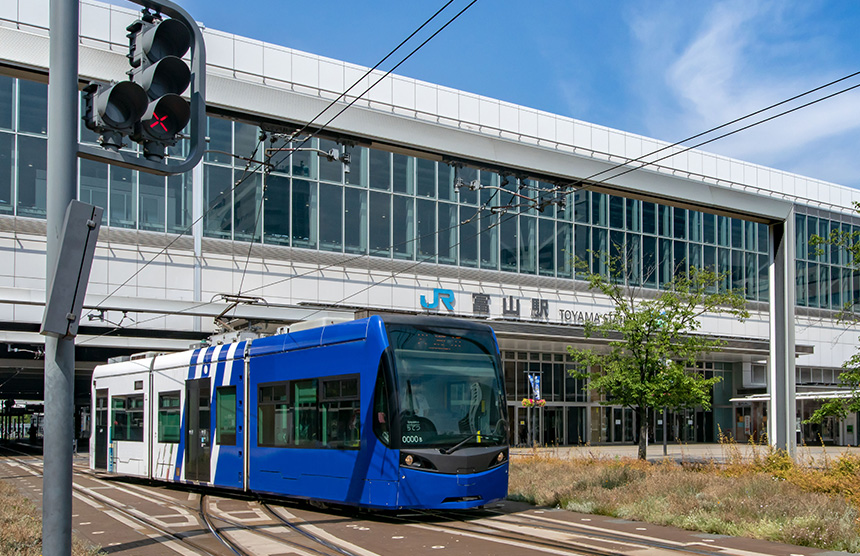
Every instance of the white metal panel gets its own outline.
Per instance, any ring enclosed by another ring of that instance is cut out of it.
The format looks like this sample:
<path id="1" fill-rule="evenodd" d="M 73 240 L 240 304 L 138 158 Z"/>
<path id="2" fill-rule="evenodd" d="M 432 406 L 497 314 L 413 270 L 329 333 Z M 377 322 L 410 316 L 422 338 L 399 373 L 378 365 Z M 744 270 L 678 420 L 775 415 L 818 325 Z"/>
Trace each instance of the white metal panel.
<path id="1" fill-rule="evenodd" d="M 240 38 L 234 38 L 234 49 L 235 69 L 239 71 L 257 76 L 262 77 L 264 65 L 263 62 L 263 43 Z"/>

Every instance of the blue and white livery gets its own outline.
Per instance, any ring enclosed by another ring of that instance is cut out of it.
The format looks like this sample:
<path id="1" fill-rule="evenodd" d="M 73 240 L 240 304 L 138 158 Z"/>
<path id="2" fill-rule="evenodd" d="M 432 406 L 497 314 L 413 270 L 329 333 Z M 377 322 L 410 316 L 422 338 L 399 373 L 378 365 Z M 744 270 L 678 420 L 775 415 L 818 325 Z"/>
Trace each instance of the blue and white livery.
<path id="1" fill-rule="evenodd" d="M 151 355 L 95 368 L 92 389 L 94 428 L 90 443 L 90 465 L 93 470 L 165 481 L 203 485 L 372 508 L 466 508 L 479 506 L 506 497 L 508 480 L 508 424 L 506 420 L 504 386 L 496 337 L 487 325 L 437 317 L 375 316 L 365 319 L 179 353 Z"/>

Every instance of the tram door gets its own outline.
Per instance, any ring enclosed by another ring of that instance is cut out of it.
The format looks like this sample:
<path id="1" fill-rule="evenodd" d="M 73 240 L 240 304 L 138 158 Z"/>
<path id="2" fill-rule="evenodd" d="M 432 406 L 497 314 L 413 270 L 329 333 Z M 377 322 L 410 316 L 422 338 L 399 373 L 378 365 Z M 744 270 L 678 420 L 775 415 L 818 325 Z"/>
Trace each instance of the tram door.
<path id="1" fill-rule="evenodd" d="M 95 439 L 95 468 L 100 469 L 107 469 L 108 451 L 108 389 L 100 389 L 96 391 L 96 404 L 94 429 Z"/>
<path id="2" fill-rule="evenodd" d="M 190 380 L 186 382 L 186 398 L 187 402 L 186 421 L 186 467 L 185 474 L 186 480 L 204 482 L 210 482 L 211 425 L 210 410 L 210 378 Z"/>

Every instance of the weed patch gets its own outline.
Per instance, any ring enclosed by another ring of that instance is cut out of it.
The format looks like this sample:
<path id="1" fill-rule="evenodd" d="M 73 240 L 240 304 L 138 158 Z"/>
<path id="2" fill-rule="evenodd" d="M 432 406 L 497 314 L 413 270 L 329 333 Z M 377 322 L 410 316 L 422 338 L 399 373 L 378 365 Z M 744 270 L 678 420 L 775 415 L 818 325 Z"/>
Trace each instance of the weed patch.
<path id="1" fill-rule="evenodd" d="M 511 461 L 510 498 L 539 505 L 556 506 L 573 511 L 604 515 L 711 533 L 762 539 L 830 550 L 860 552 L 860 458 L 846 456 L 813 466 L 799 465 L 784 453 L 774 450 L 763 450 L 751 459 L 729 458 L 726 465 L 711 463 L 691 466 L 669 462 L 649 463 L 634 459 L 577 458 L 564 460 L 536 455 Z"/>

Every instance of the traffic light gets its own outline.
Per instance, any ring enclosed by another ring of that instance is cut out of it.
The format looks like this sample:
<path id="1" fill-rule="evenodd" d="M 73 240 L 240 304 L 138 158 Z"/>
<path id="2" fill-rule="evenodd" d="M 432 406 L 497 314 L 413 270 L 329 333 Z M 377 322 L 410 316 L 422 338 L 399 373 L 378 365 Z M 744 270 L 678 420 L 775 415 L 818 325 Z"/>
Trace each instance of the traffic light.
<path id="1" fill-rule="evenodd" d="M 128 58 L 131 67 L 127 73 L 129 80 L 109 83 L 91 83 L 85 90 L 85 110 L 83 117 L 86 127 L 98 133 L 102 149 L 84 144 L 77 145 L 80 157 L 161 175 L 185 173 L 200 162 L 205 146 L 205 47 L 201 30 L 190 15 L 170 0 L 130 0 L 144 6 L 139 19 L 127 27 L 129 42 Z M 175 145 L 180 137 L 190 139 L 185 160 L 171 160 L 170 166 L 165 159 L 167 147 Z M 128 150 L 120 150 L 126 137 L 142 145 L 142 155 Z M 183 58 L 190 51 L 190 68 Z M 188 126 L 189 136 L 179 135 Z M 187 91 L 190 101 L 182 95 Z"/>
<path id="2" fill-rule="evenodd" d="M 122 137 L 132 133 L 135 125 L 143 115 L 147 107 L 147 95 L 141 86 L 130 81 L 125 81 L 109 85 L 91 84 L 84 89 L 86 105 L 84 119 L 86 127 L 100 134 L 99 141 L 105 148 L 116 151 L 122 146 Z"/>
<path id="3" fill-rule="evenodd" d="M 132 139 L 143 145 L 145 157 L 151 160 L 161 160 L 165 155 L 166 147 L 176 143 L 178 134 L 190 120 L 190 105 L 181 95 L 188 87 L 191 81 L 191 71 L 182 58 L 191 46 L 191 34 L 185 24 L 175 19 L 162 19 L 156 15 L 147 12 L 143 17 L 128 27 L 130 47 L 128 56 L 133 69 L 129 72 L 130 79 L 144 90 L 148 99 L 147 106 L 133 130 Z"/>

